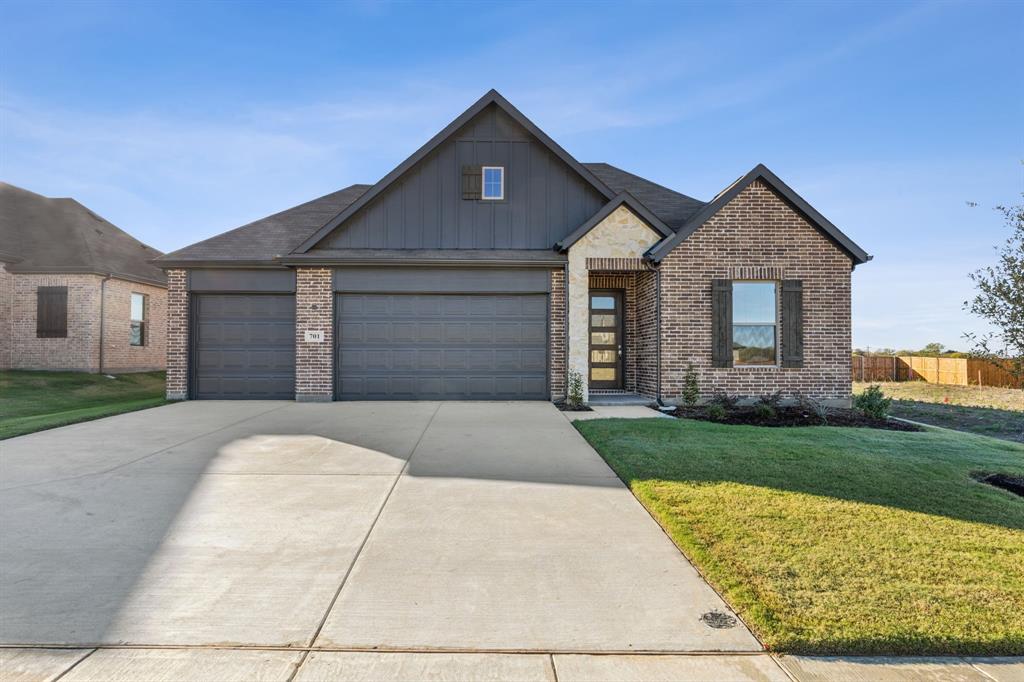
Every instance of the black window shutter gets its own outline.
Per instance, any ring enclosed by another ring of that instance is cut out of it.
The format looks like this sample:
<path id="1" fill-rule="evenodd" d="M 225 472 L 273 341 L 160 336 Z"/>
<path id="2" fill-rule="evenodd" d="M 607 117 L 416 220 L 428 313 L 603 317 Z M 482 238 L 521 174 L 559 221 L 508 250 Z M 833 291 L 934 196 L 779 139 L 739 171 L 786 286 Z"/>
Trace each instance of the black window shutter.
<path id="1" fill-rule="evenodd" d="M 477 165 L 468 165 L 462 167 L 462 198 L 465 200 L 479 200 L 482 196 L 482 167 Z"/>
<path id="2" fill-rule="evenodd" d="M 720 279 L 714 279 L 712 289 L 712 366 L 717 367 L 732 367 L 732 280 Z"/>
<path id="3" fill-rule="evenodd" d="M 802 280 L 782 280 L 782 325 L 781 340 L 782 366 L 798 368 L 803 366 L 803 341 Z"/>
<path id="4" fill-rule="evenodd" d="M 37 287 L 37 338 L 63 338 L 67 336 L 67 287 Z"/>

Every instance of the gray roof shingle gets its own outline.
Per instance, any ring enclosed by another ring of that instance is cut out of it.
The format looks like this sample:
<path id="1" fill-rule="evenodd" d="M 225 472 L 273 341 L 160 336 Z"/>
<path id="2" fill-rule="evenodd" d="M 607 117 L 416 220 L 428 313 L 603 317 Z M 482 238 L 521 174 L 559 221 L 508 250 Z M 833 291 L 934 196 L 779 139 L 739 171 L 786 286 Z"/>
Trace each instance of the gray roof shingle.
<path id="1" fill-rule="evenodd" d="M 369 189 L 369 185 L 356 184 L 234 229 L 170 253 L 158 259 L 157 263 L 167 262 L 204 261 L 266 261 L 289 253 Z"/>
<path id="2" fill-rule="evenodd" d="M 677 231 L 694 215 L 707 204 L 706 203 L 652 182 L 606 163 L 584 163 L 583 165 L 616 193 L 627 192 L 636 198 L 669 227 Z"/>
<path id="3" fill-rule="evenodd" d="M 49 198 L 7 183 L 0 183 L 0 259 L 7 262 L 7 269 L 12 272 L 95 273 L 164 285 L 167 281 L 163 271 L 149 262 L 162 253 L 144 244 L 71 198 Z"/>

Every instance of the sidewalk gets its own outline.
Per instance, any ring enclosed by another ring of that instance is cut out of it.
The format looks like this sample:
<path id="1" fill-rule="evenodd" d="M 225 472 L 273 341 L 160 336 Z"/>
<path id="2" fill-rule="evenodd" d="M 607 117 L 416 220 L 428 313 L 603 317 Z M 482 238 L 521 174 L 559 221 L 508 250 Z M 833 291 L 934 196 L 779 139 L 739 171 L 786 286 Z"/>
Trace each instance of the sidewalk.
<path id="1" fill-rule="evenodd" d="M 186 679 L 195 682 L 308 682 L 331 680 L 341 682 L 399 680 L 557 682 L 679 682 L 712 680 L 719 682 L 865 681 L 882 682 L 1024 682 L 1024 658 L 897 658 L 772 656 L 768 654 L 619 655 L 615 654 L 391 652 L 221 648 L 199 647 L 191 648 L 148 648 L 58 649 L 0 648 L 0 678 L 7 682 L 175 682 Z"/>

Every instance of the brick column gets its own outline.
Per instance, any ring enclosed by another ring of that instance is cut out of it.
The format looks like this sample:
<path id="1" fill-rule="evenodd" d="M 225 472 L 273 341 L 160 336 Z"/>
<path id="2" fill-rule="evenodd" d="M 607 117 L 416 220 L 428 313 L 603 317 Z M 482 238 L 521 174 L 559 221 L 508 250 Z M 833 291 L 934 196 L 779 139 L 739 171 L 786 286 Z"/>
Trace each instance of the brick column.
<path id="1" fill-rule="evenodd" d="M 566 301 L 565 274 L 564 270 L 554 270 L 551 274 L 551 291 L 549 300 L 550 350 L 550 398 L 555 401 L 564 399 L 566 395 L 565 377 L 566 369 L 566 330 L 565 305 Z"/>
<path id="2" fill-rule="evenodd" d="M 168 400 L 183 400 L 188 398 L 188 354 L 189 324 L 189 296 L 187 286 L 187 271 L 182 269 L 166 270 L 168 289 L 167 287 L 166 376 L 166 396 Z"/>
<path id="3" fill-rule="evenodd" d="M 333 298 L 332 271 L 328 268 L 298 268 L 296 272 L 296 400 L 308 402 L 326 402 L 333 400 Z M 305 331 L 322 331 L 324 339 L 320 342 L 306 342 Z"/>

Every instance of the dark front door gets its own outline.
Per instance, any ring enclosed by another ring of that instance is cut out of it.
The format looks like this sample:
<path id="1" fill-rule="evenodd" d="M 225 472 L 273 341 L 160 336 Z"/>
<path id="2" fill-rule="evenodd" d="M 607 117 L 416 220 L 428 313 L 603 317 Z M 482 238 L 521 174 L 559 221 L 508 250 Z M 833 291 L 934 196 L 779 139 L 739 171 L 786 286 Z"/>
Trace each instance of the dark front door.
<path id="1" fill-rule="evenodd" d="M 597 389 L 623 389 L 623 297 L 621 291 L 590 291 L 590 330 L 589 363 L 590 370 L 589 387 Z"/>

